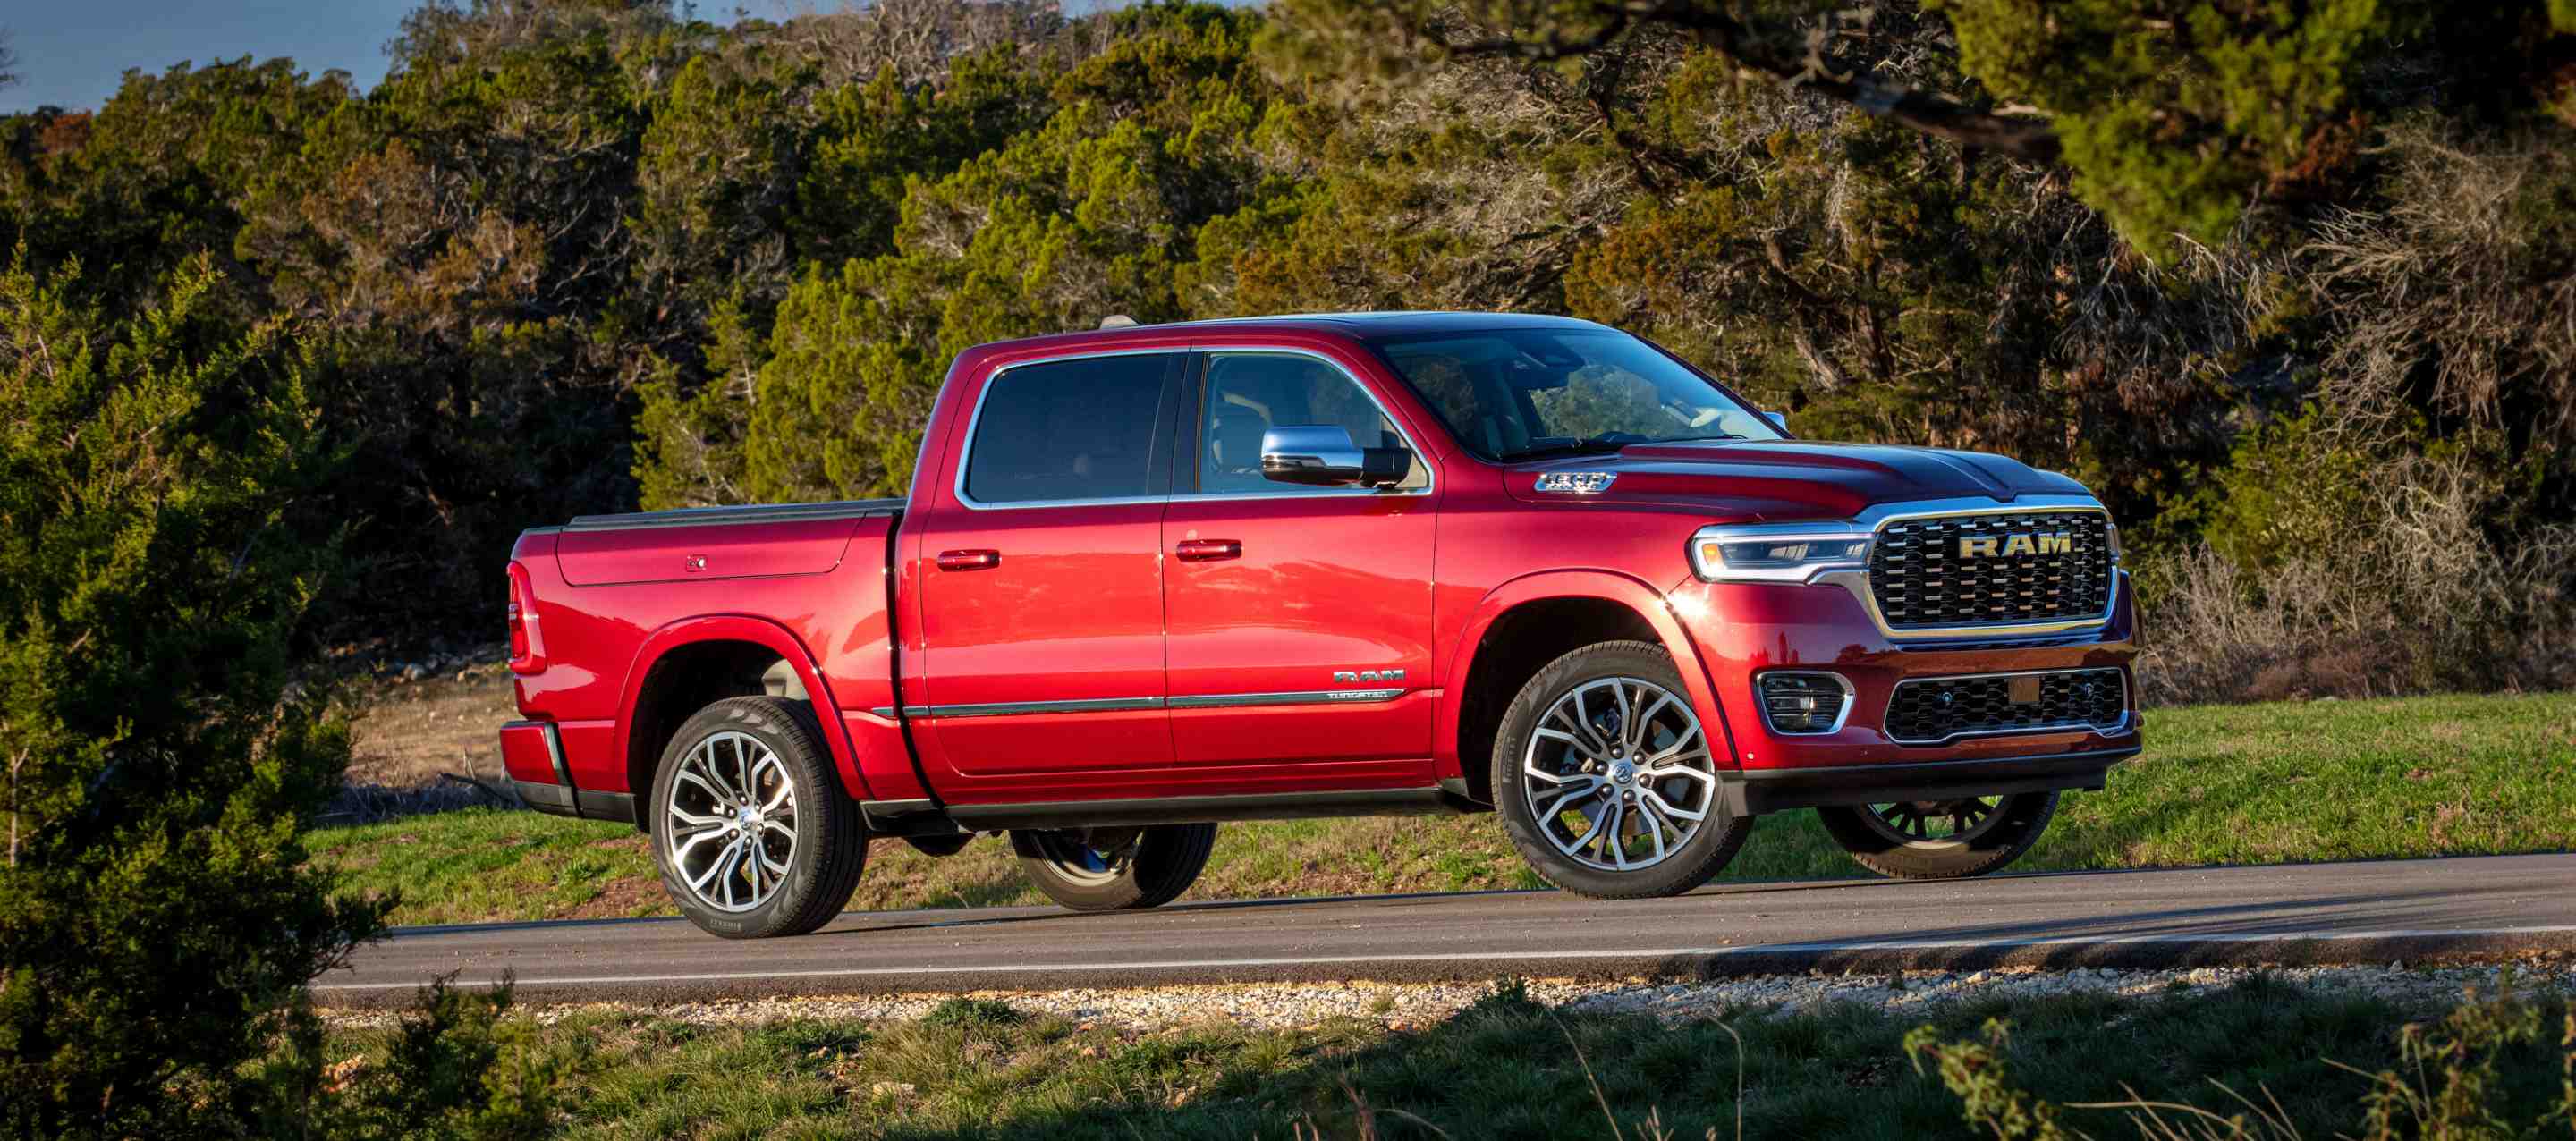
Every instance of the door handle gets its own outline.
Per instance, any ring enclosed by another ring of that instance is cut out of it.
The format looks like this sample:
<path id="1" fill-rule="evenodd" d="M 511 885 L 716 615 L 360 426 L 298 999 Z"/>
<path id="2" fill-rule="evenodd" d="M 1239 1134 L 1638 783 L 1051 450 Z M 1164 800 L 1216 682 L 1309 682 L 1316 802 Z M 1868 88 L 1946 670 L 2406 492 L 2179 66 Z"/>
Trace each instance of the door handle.
<path id="1" fill-rule="evenodd" d="M 1224 538 L 1185 541 L 1177 545 L 1176 554 L 1182 561 L 1209 561 L 1238 558 L 1242 552 L 1241 542 Z"/>
<path id="2" fill-rule="evenodd" d="M 936 556 L 936 563 L 943 571 L 966 571 L 990 569 L 998 566 L 1001 557 L 998 551 L 985 549 L 943 551 Z"/>

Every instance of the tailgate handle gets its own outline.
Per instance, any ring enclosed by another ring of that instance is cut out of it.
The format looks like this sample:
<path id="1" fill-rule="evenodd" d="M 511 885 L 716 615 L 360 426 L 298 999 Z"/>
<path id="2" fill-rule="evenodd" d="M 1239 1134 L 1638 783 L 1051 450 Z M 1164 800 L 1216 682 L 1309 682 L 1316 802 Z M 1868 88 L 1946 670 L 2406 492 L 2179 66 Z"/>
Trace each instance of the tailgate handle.
<path id="1" fill-rule="evenodd" d="M 947 571 L 965 571 L 991 569 L 998 566 L 1001 558 L 999 551 L 985 549 L 943 551 L 937 555 L 936 562 L 940 569 Z"/>
<path id="2" fill-rule="evenodd" d="M 1208 561 L 1238 558 L 1242 552 L 1241 544 L 1238 540 L 1216 539 L 1184 541 L 1176 547 L 1176 555 L 1183 561 Z"/>

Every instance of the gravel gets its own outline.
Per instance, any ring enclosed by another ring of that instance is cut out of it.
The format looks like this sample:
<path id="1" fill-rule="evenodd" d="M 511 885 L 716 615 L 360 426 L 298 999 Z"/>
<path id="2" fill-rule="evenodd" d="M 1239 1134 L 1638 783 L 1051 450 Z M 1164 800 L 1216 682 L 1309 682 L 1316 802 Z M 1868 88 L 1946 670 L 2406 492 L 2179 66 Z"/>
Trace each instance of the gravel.
<path id="1" fill-rule="evenodd" d="M 1642 1014 L 1670 1020 L 1788 1016 L 1835 1004 L 1855 1004 L 1901 1015 L 1976 1000 L 2023 1000 L 2078 994 L 2101 994 L 2160 1000 L 2186 999 L 2257 976 L 2324 992 L 2362 993 L 2414 1006 L 2455 1000 L 2470 988 L 2494 994 L 2510 971 L 2514 987 L 2525 994 L 2576 994 L 2576 963 L 2554 955 L 2509 965 L 2344 967 L 2208 967 L 2172 970 L 2006 969 L 1971 972 L 1916 971 L 1897 974 L 1767 975 L 1682 983 L 1638 979 L 1622 982 L 1528 981 L 1530 999 L 1567 1011 Z M 1491 992 L 1491 984 L 1349 982 L 1314 984 L 1236 984 L 1124 989 L 962 992 L 964 997 L 1002 1000 L 1023 1011 L 1056 1015 L 1081 1022 L 1147 1031 L 1212 1021 L 1262 1029 L 1294 1029 L 1342 1018 L 1371 1019 L 1403 1031 L 1447 1018 Z M 912 1020 L 957 994 L 913 994 L 881 996 L 811 997 L 656 1004 L 614 1003 L 526 1007 L 540 1023 L 551 1023 L 575 1011 L 610 1009 L 707 1024 L 764 1023 L 789 1019 Z M 341 1012 L 330 1017 L 338 1025 L 356 1027 L 391 1023 L 400 1012 Z"/>

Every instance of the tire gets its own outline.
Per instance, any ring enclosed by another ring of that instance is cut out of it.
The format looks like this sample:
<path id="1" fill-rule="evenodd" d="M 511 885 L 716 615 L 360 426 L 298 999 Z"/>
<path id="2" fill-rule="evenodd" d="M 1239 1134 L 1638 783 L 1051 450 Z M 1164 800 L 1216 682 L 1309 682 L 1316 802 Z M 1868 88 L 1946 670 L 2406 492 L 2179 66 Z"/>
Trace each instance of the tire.
<path id="1" fill-rule="evenodd" d="M 810 933 L 833 919 L 849 899 L 864 867 L 868 847 L 860 814 L 840 784 L 807 704 L 769 697 L 740 697 L 713 702 L 685 721 L 663 753 L 654 781 L 649 814 L 652 847 L 666 889 L 683 914 L 702 929 L 724 938 L 749 939 Z M 755 850 L 736 838 L 747 832 L 759 846 Z M 775 858 L 782 840 L 787 848 L 783 862 Z"/>
<path id="2" fill-rule="evenodd" d="M 1566 891 L 1602 900 L 1680 895 L 1706 882 L 1732 859 L 1752 826 L 1751 818 L 1726 814 L 1713 751 L 1669 653 L 1650 642 L 1623 641 L 1591 645 L 1566 654 L 1537 672 L 1505 710 L 1495 739 L 1491 791 L 1508 836 L 1537 874 Z M 1605 711 L 1619 718 L 1615 735 L 1600 728 Z M 1641 767 L 1638 760 L 1660 756 L 1666 759 Z"/>
<path id="3" fill-rule="evenodd" d="M 2060 793 L 2051 791 L 1955 801 L 1824 807 L 1817 810 L 1827 831 L 1858 864 L 1886 877 L 1915 880 L 1941 880 L 1983 875 L 2009 865 L 2034 846 L 2053 817 Z M 1955 814 L 1957 810 L 1991 803 L 1991 812 L 1972 821 Z M 1948 820 L 1946 830 L 1932 822 Z"/>
<path id="4" fill-rule="evenodd" d="M 1196 880 L 1209 859 L 1218 825 L 1212 823 L 1141 827 L 1051 830 L 1014 830 L 1009 837 L 1024 870 L 1039 889 L 1058 904 L 1077 912 L 1101 912 L 1152 908 L 1174 900 Z"/>

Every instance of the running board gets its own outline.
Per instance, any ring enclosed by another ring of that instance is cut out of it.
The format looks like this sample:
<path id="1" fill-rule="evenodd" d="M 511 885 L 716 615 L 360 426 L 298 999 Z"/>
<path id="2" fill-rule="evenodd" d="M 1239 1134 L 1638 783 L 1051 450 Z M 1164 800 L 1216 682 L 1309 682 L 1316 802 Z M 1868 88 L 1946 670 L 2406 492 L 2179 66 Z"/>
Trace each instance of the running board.
<path id="1" fill-rule="evenodd" d="M 1274 794 L 992 804 L 947 803 L 945 816 L 958 826 L 971 831 L 1026 828 L 1041 829 L 1337 817 L 1424 815 L 1478 812 L 1487 809 L 1449 789 L 1436 786 L 1399 789 L 1307 792 Z M 903 822 L 918 830 L 919 802 L 873 802 L 863 807 L 872 821 Z"/>

